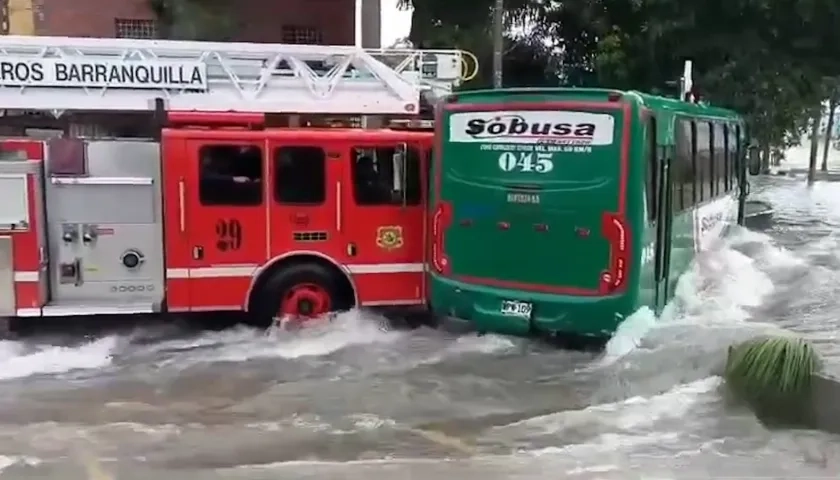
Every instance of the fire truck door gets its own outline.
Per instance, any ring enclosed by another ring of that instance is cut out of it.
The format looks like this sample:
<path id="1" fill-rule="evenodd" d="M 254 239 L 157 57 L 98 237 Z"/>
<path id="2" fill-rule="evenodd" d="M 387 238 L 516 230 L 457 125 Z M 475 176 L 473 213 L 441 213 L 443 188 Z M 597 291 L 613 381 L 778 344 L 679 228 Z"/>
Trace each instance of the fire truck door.
<path id="1" fill-rule="evenodd" d="M 377 305 L 421 303 L 423 298 L 424 272 L 423 266 L 424 250 L 424 207 L 425 199 L 422 176 L 425 156 L 419 145 L 391 141 L 387 143 L 355 144 L 348 149 L 351 187 L 344 189 L 343 209 L 340 213 L 344 219 L 345 237 L 349 255 L 344 259 L 353 275 L 362 304 Z"/>
<path id="2" fill-rule="evenodd" d="M 270 231 L 269 236 L 271 256 L 276 257 L 296 251 L 315 251 L 326 255 L 331 258 L 339 258 L 344 247 L 339 238 L 341 226 L 337 216 L 337 210 L 340 204 L 338 200 L 342 186 L 341 182 L 342 164 L 336 155 L 330 155 L 335 150 L 327 142 L 309 143 L 288 139 L 269 140 L 269 192 Z"/>
<path id="3" fill-rule="evenodd" d="M 216 307 L 226 309 L 238 308 L 244 305 L 246 293 L 255 270 L 267 260 L 267 246 L 266 203 L 269 199 L 266 189 L 264 142 L 192 140 L 187 145 L 190 168 L 187 190 L 186 227 L 191 247 L 190 274 L 190 302 L 193 309 L 204 310 Z"/>

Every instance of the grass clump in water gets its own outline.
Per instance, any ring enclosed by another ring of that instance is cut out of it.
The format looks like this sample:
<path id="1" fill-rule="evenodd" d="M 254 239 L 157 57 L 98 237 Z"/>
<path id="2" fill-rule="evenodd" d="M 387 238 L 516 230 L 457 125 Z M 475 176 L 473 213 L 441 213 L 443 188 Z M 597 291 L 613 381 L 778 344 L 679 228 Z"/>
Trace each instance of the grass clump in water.
<path id="1" fill-rule="evenodd" d="M 767 423 L 806 424 L 811 422 L 812 376 L 821 371 L 823 363 L 819 355 L 811 344 L 800 338 L 789 336 L 755 338 L 729 348 L 724 375 L 728 387 L 738 398 L 746 402 L 755 412 L 760 419 Z"/>

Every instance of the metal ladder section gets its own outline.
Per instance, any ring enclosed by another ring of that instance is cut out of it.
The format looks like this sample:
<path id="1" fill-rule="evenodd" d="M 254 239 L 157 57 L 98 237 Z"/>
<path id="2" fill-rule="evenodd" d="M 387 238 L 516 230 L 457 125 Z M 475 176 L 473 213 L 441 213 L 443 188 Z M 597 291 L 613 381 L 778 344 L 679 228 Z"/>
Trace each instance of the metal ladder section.
<path id="1" fill-rule="evenodd" d="M 429 91 L 437 96 L 448 93 L 468 77 L 468 53 L 455 50 L 364 49 L 350 46 L 333 46 L 179 41 L 22 36 L 0 36 L 0 108 L 19 110 L 40 110 L 59 115 L 64 111 L 153 111 L 155 98 L 163 98 L 168 110 L 375 115 L 379 114 L 402 115 L 418 113 L 421 92 Z"/>

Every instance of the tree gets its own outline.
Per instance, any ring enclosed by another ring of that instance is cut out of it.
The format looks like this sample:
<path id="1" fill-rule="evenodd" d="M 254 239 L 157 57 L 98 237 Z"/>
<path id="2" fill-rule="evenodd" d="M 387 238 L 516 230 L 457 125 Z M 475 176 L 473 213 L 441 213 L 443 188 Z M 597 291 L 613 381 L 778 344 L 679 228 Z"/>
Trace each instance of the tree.
<path id="1" fill-rule="evenodd" d="M 480 67 L 478 76 L 462 88 L 483 88 L 492 85 L 492 55 L 491 18 L 493 0 L 465 0 L 461 2 L 438 0 L 400 0 L 399 7 L 413 9 L 411 30 L 408 38 L 416 48 L 457 48 L 469 51 L 478 57 Z M 505 74 L 504 86 L 558 85 L 557 69 L 553 47 L 535 35 L 517 35 L 510 33 L 506 36 L 503 62 Z M 536 18 L 528 0 L 506 0 L 505 23 L 508 28 L 526 29 Z"/>
<path id="2" fill-rule="evenodd" d="M 840 68 L 840 5 L 834 0 L 509 0 L 508 22 L 528 23 L 530 49 L 509 50 L 508 54 L 535 58 L 534 64 L 545 63 L 542 84 L 551 84 L 555 73 L 563 84 L 634 89 L 669 95 L 677 94 L 677 81 L 685 59 L 693 60 L 697 74 L 695 82 L 705 100 L 738 110 L 747 116 L 751 133 L 768 152 L 797 141 L 806 128 L 812 107 L 826 97 L 823 78 L 837 76 Z M 484 60 L 488 37 L 487 31 L 491 0 L 466 0 L 457 3 L 440 0 L 403 0 L 414 8 L 411 38 L 415 45 L 429 47 L 458 47 L 473 50 Z M 518 45 L 523 40 L 511 39 L 510 46 Z"/>
<path id="3" fill-rule="evenodd" d="M 652 91 L 673 91 L 672 83 L 684 59 L 693 59 L 698 74 L 695 81 L 703 95 L 716 104 L 733 108 L 747 114 L 752 133 L 768 150 L 776 145 L 782 147 L 798 135 L 786 135 L 791 131 L 801 132 L 805 128 L 811 107 L 825 97 L 824 78 L 840 72 L 840 36 L 835 26 L 840 22 L 840 3 L 827 0 L 735 0 L 687 0 L 601 0 L 600 13 L 605 19 L 592 25 L 609 25 L 609 30 L 595 31 L 598 38 L 594 67 L 600 82 L 623 88 L 634 88 Z"/>
<path id="4" fill-rule="evenodd" d="M 239 26 L 231 9 L 233 4 L 228 0 L 149 0 L 152 10 L 158 18 L 162 38 L 171 39 L 218 41 L 230 41 L 238 30 Z"/>

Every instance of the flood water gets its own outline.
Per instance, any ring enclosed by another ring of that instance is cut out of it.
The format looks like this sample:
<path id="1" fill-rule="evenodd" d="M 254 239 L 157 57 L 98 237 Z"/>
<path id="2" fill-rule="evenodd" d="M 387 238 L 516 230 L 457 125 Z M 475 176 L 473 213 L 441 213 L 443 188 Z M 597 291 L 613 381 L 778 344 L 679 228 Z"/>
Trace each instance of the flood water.
<path id="1" fill-rule="evenodd" d="M 739 229 L 722 250 L 704 255 L 681 281 L 675 301 L 660 319 L 643 310 L 627 321 L 602 354 L 560 351 L 522 340 L 421 330 L 411 332 L 381 331 L 377 317 L 360 311 L 343 314 L 333 325 L 274 338 L 244 328 L 204 333 L 157 325 L 89 338 L 68 335 L 0 342 L 0 478 L 17 479 L 323 479 L 540 479 L 550 476 L 573 479 L 752 477 L 781 478 L 828 477 L 840 469 L 840 443 L 836 437 L 813 431 L 768 431 L 748 412 L 723 400 L 717 373 L 730 343 L 780 329 L 794 330 L 817 344 L 832 367 L 840 371 L 840 348 L 835 341 L 840 323 L 840 183 L 822 183 L 808 189 L 801 180 L 769 177 L 756 182 L 753 192 L 776 207 L 774 227 L 762 233 Z"/>

